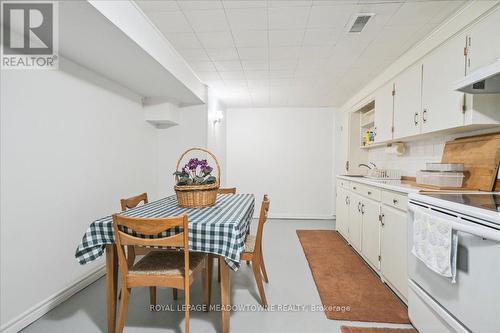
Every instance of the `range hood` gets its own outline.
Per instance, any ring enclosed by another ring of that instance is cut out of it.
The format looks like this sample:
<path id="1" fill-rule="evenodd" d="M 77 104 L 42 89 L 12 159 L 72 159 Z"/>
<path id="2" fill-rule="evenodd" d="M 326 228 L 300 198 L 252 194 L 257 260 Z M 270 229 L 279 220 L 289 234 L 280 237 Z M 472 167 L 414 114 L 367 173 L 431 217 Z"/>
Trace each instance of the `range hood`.
<path id="1" fill-rule="evenodd" d="M 479 68 L 454 84 L 454 90 L 455 90 L 471 94 L 493 94 L 497 93 L 500 94 L 500 58 L 495 62 L 487 66 Z"/>

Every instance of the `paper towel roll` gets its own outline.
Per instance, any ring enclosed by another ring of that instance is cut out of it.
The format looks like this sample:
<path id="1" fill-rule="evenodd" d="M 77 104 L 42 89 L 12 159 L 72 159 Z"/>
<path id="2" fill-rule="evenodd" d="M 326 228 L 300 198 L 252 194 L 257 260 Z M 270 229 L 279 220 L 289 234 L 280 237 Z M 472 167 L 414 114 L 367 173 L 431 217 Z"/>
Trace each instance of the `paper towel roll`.
<path id="1" fill-rule="evenodd" d="M 403 155 L 406 151 L 406 145 L 403 143 L 393 143 L 391 144 L 390 144 L 386 147 L 385 152 L 389 154 L 394 154 L 399 156 Z"/>

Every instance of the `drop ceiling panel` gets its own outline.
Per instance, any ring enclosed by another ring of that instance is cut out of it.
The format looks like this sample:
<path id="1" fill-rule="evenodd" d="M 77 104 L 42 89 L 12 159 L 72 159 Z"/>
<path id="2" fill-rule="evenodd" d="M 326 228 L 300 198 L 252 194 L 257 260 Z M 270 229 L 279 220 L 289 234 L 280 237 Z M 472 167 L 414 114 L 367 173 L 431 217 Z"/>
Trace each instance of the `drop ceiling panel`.
<path id="1" fill-rule="evenodd" d="M 218 9 L 214 10 L 193 10 L 185 11 L 185 15 L 187 19 L 191 25 L 192 29 L 196 32 L 226 31 L 230 30 L 229 29 L 229 25 L 227 24 L 225 11 L 222 9 Z"/>
<path id="2" fill-rule="evenodd" d="M 208 49 L 221 48 L 234 48 L 234 44 L 232 36 L 228 30 L 223 32 L 212 32 L 196 33 L 197 36 L 204 48 Z"/>
<path id="3" fill-rule="evenodd" d="M 190 24 L 183 13 L 179 11 L 157 11 L 159 12 L 153 11 L 155 12 L 147 12 L 147 14 L 151 20 L 158 28 L 162 33 L 181 32 L 193 32 Z"/>
<path id="4" fill-rule="evenodd" d="M 304 29 L 306 25 L 309 16 L 309 12 L 310 6 L 305 9 L 302 7 L 272 7 L 268 9 L 269 21 L 269 30 L 287 30 Z"/>
<path id="5" fill-rule="evenodd" d="M 233 30 L 232 35 L 234 39 L 235 45 L 238 47 L 267 47 L 268 43 L 268 36 L 267 31 L 263 30 Z"/>
<path id="6" fill-rule="evenodd" d="M 310 106 L 339 106 L 406 51 L 424 38 L 461 8 L 466 1 L 344 0 L 302 0 L 292 1 L 276 0 L 146 1 L 136 0 L 139 6 L 186 60 L 203 81 L 215 90 L 227 106 L 267 106 L 271 105 Z M 375 13 L 361 33 L 357 34 L 347 34 L 349 24 L 357 13 Z"/>
<path id="7" fill-rule="evenodd" d="M 227 17 L 232 30 L 267 30 L 268 26 L 267 12 L 266 8 L 240 8 L 238 9 L 226 9 Z"/>
<path id="8" fill-rule="evenodd" d="M 238 60 L 239 58 L 236 48 L 232 47 L 230 48 L 216 48 L 214 49 L 210 48 L 205 50 L 207 54 L 213 61 L 216 61 L 221 60 L 219 61 L 228 60 Z"/>
<path id="9" fill-rule="evenodd" d="M 260 48 L 238 48 L 238 51 L 239 57 L 242 61 L 247 60 L 267 60 L 269 55 L 269 51 L 268 48 L 264 48 L 262 47 Z"/>
<path id="10" fill-rule="evenodd" d="M 300 46 L 302 43 L 305 34 L 304 30 L 269 30 L 269 45 L 272 47 L 295 46 Z"/>

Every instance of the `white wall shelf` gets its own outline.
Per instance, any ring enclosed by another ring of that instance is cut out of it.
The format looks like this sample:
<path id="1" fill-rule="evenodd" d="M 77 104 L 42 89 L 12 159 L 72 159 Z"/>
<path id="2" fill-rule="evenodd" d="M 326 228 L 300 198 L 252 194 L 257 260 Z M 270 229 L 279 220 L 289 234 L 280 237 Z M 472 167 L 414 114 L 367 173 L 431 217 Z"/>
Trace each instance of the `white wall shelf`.
<path id="1" fill-rule="evenodd" d="M 157 128 L 164 129 L 179 125 L 180 121 L 179 108 L 175 105 L 171 103 L 167 102 L 160 102 L 154 99 L 146 99 L 143 101 L 143 105 L 145 113 L 145 120 Z"/>

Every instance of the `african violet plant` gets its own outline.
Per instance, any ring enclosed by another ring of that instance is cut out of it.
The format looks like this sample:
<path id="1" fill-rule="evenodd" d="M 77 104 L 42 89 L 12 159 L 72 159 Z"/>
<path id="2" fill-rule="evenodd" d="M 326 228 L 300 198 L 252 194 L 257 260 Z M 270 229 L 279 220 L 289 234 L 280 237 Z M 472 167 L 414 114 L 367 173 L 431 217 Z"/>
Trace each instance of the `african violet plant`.
<path id="1" fill-rule="evenodd" d="M 177 186 L 190 185 L 201 185 L 212 184 L 216 182 L 216 177 L 210 174 L 214 170 L 210 165 L 209 167 L 207 160 L 200 160 L 197 158 L 192 158 L 182 169 L 181 171 L 177 171 L 173 174 L 177 177 Z"/>

